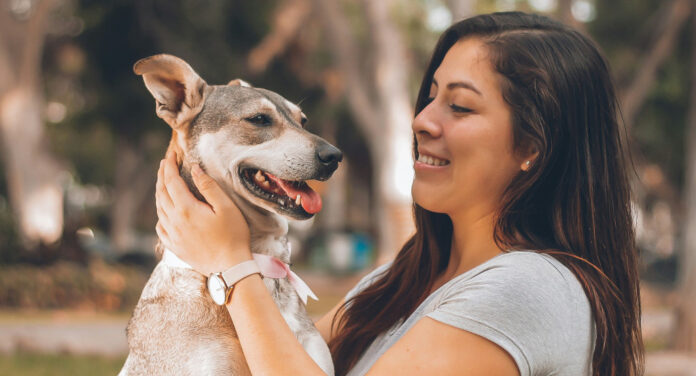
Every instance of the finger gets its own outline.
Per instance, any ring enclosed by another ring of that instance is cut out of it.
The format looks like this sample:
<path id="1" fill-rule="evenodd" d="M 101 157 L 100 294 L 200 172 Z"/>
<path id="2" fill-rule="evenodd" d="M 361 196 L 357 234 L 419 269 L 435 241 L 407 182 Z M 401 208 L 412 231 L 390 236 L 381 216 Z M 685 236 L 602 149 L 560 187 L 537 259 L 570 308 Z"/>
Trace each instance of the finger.
<path id="1" fill-rule="evenodd" d="M 156 209 L 157 215 L 159 220 L 165 220 L 169 221 L 168 211 L 167 209 L 163 207 L 162 203 L 158 200 L 156 200 Z"/>
<path id="2" fill-rule="evenodd" d="M 217 183 L 217 182 L 204 172 L 197 163 L 192 168 L 192 175 L 194 183 L 202 195 L 214 210 L 229 206 L 232 202 L 228 195 L 225 192 Z"/>
<path id="3" fill-rule="evenodd" d="M 194 208 L 200 205 L 205 205 L 195 198 L 184 181 L 179 174 L 179 172 L 174 153 L 170 153 L 166 158 L 164 164 L 164 182 L 168 193 L 174 206 L 178 209 L 185 210 L 188 208 Z"/>
<path id="4" fill-rule="evenodd" d="M 174 205 L 170 196 L 164 183 L 164 159 L 160 164 L 160 168 L 158 169 L 158 173 L 156 185 L 156 203 L 165 209 L 173 209 Z"/>
<path id="5" fill-rule="evenodd" d="M 158 222 L 155 229 L 158 236 L 165 248 L 170 249 L 172 248 L 168 233 L 167 234 L 166 230 L 161 223 L 162 222 Z"/>

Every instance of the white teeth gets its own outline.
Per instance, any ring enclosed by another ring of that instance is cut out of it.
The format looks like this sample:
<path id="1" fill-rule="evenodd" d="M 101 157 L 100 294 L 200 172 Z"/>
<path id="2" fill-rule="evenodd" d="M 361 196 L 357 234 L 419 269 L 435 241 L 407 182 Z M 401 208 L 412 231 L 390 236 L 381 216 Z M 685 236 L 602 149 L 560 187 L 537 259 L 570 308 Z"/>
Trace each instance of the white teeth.
<path id="1" fill-rule="evenodd" d="M 278 201 L 280 205 L 285 205 L 285 200 L 281 198 L 278 200 Z"/>
<path id="2" fill-rule="evenodd" d="M 298 206 L 302 205 L 301 204 L 301 196 L 298 194 L 296 197 L 295 204 Z"/>
<path id="3" fill-rule="evenodd" d="M 418 158 L 418 161 L 429 165 L 438 166 L 442 166 L 450 163 L 449 162 L 449 161 L 428 156 L 420 154 Z"/>

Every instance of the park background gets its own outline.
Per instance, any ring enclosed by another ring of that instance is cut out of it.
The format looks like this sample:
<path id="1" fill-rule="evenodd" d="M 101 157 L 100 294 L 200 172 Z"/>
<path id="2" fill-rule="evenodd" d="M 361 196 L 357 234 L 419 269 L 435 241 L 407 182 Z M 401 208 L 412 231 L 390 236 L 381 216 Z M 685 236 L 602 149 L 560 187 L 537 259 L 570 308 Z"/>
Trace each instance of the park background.
<path id="1" fill-rule="evenodd" d="M 209 84 L 223 84 L 236 77 L 277 92 L 301 106 L 309 119 L 307 127 L 344 151 L 344 162 L 331 180 L 316 186 L 323 196 L 324 208 L 312 221 L 291 223 L 295 267 L 322 298 L 308 307 L 314 317 L 326 312 L 369 268 L 390 258 L 411 231 L 410 181 L 412 177 L 410 124 L 417 87 L 439 33 L 453 21 L 482 12 L 517 10 L 546 14 L 576 27 L 596 40 L 610 61 L 618 89 L 633 162 L 634 212 L 641 258 L 643 330 L 648 356 L 648 375 L 694 375 L 696 371 L 696 21 L 696 0 L 132 0 L 0 0 L 0 375 L 109 375 L 117 372 L 126 354 L 124 327 L 154 264 L 155 224 L 154 188 L 156 169 L 169 140 L 169 127 L 155 115 L 154 101 L 131 67 L 136 60 L 162 51 L 184 58 Z"/>

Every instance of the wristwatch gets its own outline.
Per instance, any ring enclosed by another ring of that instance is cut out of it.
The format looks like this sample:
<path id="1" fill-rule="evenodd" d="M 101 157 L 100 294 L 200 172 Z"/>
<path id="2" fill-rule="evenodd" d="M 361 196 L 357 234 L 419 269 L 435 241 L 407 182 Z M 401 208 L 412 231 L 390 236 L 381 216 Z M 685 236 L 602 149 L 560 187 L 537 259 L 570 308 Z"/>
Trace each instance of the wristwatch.
<path id="1" fill-rule="evenodd" d="M 223 272 L 213 273 L 207 278 L 207 285 L 209 293 L 214 302 L 219 305 L 224 305 L 228 303 L 232 291 L 235 284 L 241 280 L 253 274 L 261 273 L 257 263 L 253 260 L 248 260 L 234 266 Z"/>

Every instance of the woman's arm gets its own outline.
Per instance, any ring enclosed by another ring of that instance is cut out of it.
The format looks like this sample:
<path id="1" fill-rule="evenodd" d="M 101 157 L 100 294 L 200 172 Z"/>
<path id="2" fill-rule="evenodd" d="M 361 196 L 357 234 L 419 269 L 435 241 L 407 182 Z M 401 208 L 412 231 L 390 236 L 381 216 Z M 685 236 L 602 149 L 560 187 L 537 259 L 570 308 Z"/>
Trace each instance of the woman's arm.
<path id="1" fill-rule="evenodd" d="M 319 331 L 325 342 L 330 342 L 330 341 L 336 333 L 337 328 L 332 328 L 334 329 L 332 332 L 331 328 L 334 318 L 345 301 L 344 299 L 340 299 L 342 300 L 335 306 L 326 314 L 320 319 L 315 323 L 315 325 Z"/>
<path id="2" fill-rule="evenodd" d="M 252 375 L 325 375 L 319 367 L 305 351 L 281 315 L 276 305 L 259 275 L 255 274 L 242 280 L 235 285 L 230 301 L 227 307 L 238 335 L 246 359 Z"/>

